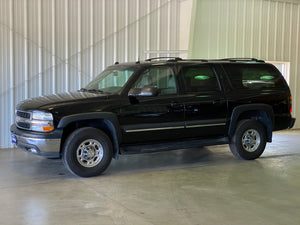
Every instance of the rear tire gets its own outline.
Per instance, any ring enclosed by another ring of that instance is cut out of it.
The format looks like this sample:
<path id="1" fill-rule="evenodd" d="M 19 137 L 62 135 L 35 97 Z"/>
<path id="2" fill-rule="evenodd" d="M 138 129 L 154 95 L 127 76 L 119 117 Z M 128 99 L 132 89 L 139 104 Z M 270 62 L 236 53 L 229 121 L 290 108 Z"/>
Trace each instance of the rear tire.
<path id="1" fill-rule="evenodd" d="M 75 130 L 73 133 L 72 132 L 66 140 L 63 149 L 62 157 L 65 167 L 72 173 L 79 176 L 84 177 L 88 177 L 97 176 L 104 172 L 109 165 L 111 161 L 112 157 L 112 144 L 109 138 L 105 133 L 98 129 L 89 127 L 86 127 Z"/>
<path id="2" fill-rule="evenodd" d="M 247 119 L 248 120 L 243 120 L 238 123 L 236 130 L 231 140 L 230 147 L 231 151 L 236 158 L 243 160 L 252 160 L 258 158 L 264 151 L 266 144 L 266 129 L 259 121 Z"/>

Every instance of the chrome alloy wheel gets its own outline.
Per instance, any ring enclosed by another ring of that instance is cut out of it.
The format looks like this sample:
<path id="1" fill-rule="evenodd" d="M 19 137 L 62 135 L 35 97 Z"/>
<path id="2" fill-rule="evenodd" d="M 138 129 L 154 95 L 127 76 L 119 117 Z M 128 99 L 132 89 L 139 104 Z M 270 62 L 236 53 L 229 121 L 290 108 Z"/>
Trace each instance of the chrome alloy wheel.
<path id="1" fill-rule="evenodd" d="M 253 129 L 248 129 L 250 130 L 245 131 L 242 137 L 242 145 L 244 149 L 245 150 L 249 152 L 253 152 L 257 150 L 257 149 L 260 144 L 260 135 L 257 130 Z"/>
<path id="2" fill-rule="evenodd" d="M 88 168 L 93 167 L 99 164 L 103 157 L 103 148 L 102 146 L 97 140 L 93 139 L 87 139 L 81 143 L 77 149 L 76 154 L 78 162 L 83 166 Z"/>

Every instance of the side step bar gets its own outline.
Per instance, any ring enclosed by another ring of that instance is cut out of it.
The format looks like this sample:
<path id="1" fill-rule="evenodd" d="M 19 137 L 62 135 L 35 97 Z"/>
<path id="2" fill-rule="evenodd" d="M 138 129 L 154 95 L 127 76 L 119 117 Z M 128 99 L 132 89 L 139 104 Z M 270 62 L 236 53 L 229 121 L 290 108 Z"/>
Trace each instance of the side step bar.
<path id="1" fill-rule="evenodd" d="M 189 140 L 170 142 L 165 142 L 146 144 L 129 145 L 123 146 L 120 147 L 121 154 L 131 154 L 148 153 L 155 152 L 172 150 L 190 148 L 196 148 L 204 146 L 214 145 L 227 144 L 229 143 L 229 139 L 226 137 L 221 137 L 223 138 L 213 139 Z"/>

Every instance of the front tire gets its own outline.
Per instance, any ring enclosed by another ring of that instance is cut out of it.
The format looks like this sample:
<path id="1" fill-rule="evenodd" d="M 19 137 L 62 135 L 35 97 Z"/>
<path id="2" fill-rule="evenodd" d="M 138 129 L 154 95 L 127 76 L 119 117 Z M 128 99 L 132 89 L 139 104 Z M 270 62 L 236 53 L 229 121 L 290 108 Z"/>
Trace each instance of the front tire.
<path id="1" fill-rule="evenodd" d="M 230 147 L 231 151 L 236 158 L 244 160 L 252 160 L 258 158 L 264 151 L 266 144 L 266 129 L 259 121 L 253 120 L 247 119 L 249 120 L 243 120 L 238 123 L 235 133 L 231 140 Z"/>
<path id="2" fill-rule="evenodd" d="M 84 177 L 88 177 L 97 176 L 104 172 L 109 165 L 111 161 L 112 157 L 112 144 L 109 138 L 105 133 L 98 129 L 89 127 L 86 127 L 75 130 L 73 133 L 72 132 L 66 140 L 63 149 L 62 157 L 65 167 L 72 173 L 79 176 Z"/>

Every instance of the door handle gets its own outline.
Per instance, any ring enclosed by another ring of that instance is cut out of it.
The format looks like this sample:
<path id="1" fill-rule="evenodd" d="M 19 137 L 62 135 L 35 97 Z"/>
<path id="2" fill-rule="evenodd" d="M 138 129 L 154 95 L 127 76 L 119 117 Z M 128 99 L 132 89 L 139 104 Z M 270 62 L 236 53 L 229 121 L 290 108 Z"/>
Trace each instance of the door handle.
<path id="1" fill-rule="evenodd" d="M 170 105 L 171 105 L 171 107 L 177 106 L 178 104 L 178 102 L 174 101 L 172 101 Z"/>
<path id="2" fill-rule="evenodd" d="M 185 106 L 181 103 L 175 101 L 170 103 L 170 108 L 172 108 L 174 110 L 182 110 L 184 107 Z"/>
<path id="3" fill-rule="evenodd" d="M 178 106 L 182 107 L 185 105 L 183 103 L 177 102 L 171 102 L 170 106 L 171 104 L 172 108 L 174 105 L 174 107 L 178 107 Z"/>

